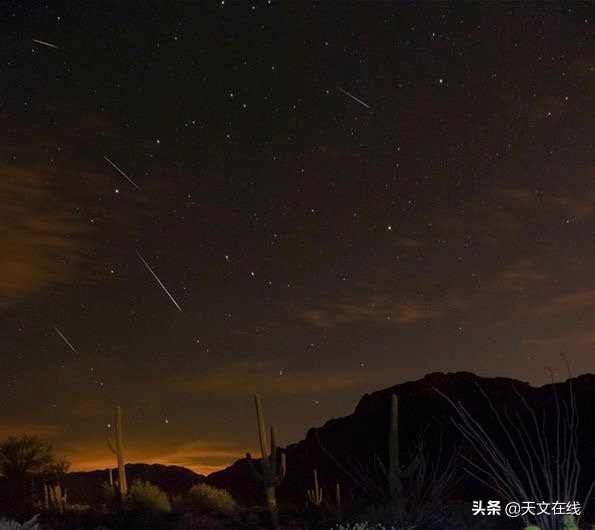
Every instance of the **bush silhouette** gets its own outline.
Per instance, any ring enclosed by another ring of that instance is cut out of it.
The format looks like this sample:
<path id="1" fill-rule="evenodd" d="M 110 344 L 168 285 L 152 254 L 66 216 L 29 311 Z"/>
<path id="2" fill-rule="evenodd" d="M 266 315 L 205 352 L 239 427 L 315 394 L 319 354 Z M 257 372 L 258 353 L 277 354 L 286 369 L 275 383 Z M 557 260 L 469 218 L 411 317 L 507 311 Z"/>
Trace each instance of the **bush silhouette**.
<path id="1" fill-rule="evenodd" d="M 227 490 L 219 488 L 202 483 L 192 487 L 189 491 L 187 497 L 187 505 L 190 510 L 219 513 L 233 513 L 237 508 L 237 503 Z"/>
<path id="2" fill-rule="evenodd" d="M 164 512 L 171 512 L 171 507 L 170 502 L 165 492 L 153 484 L 136 479 L 129 488 L 126 500 L 126 504 L 129 509 L 136 510 L 148 510 Z"/>

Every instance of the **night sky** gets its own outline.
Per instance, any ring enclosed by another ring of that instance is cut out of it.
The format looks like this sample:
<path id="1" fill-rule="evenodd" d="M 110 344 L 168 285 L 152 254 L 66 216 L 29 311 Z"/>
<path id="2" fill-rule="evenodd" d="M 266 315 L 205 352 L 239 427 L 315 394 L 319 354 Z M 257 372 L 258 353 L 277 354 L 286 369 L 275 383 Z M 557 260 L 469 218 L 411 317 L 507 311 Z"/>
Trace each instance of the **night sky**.
<path id="1" fill-rule="evenodd" d="M 351 412 L 362 394 L 440 371 L 471 371 L 484 376 L 508 376 L 543 385 L 550 378 L 543 366 L 552 366 L 557 379 L 566 376 L 558 352 L 565 351 L 575 375 L 595 370 L 595 7 L 570 4 L 233 3 L 206 3 L 71 2 L 58 4 L 4 2 L 0 12 L 0 435 L 38 434 L 80 470 L 115 465 L 106 444 L 115 404 L 123 405 L 127 460 L 183 465 L 204 473 L 223 467 L 257 445 L 252 394 L 262 393 L 268 422 L 277 424 L 281 446 L 302 439 L 308 428 Z"/>

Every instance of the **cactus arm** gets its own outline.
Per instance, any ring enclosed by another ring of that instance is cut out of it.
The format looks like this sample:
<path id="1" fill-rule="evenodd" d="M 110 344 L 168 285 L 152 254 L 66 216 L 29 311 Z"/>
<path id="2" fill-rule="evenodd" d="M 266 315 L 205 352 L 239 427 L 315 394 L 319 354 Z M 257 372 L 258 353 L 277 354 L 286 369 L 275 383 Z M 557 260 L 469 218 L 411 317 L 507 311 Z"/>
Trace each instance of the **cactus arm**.
<path id="1" fill-rule="evenodd" d="M 127 495 L 127 484 L 125 470 L 123 443 L 122 414 L 121 406 L 116 406 L 116 444 L 119 474 L 119 485 L 122 496 Z"/>
<path id="2" fill-rule="evenodd" d="M 107 441 L 108 448 L 109 448 L 112 453 L 117 454 L 117 452 L 115 448 L 111 439 L 112 438 L 108 438 Z"/>
<path id="3" fill-rule="evenodd" d="M 263 470 L 265 466 L 265 459 L 269 453 L 266 432 L 264 421 L 264 417 L 262 409 L 262 403 L 261 398 L 259 394 L 255 394 L 255 404 L 259 436 L 259 440 L 260 444 L 261 454 L 263 458 Z M 266 464 L 268 467 L 268 460 Z"/>
<path id="4" fill-rule="evenodd" d="M 285 478 L 286 474 L 286 455 L 285 453 L 281 453 L 281 461 L 279 469 L 278 478 L 279 476 L 279 482 L 280 482 Z"/>
<path id="5" fill-rule="evenodd" d="M 318 470 L 314 469 L 314 486 L 312 490 L 308 489 L 307 494 L 310 502 L 316 506 L 321 506 L 323 499 L 323 490 L 319 487 L 317 471 Z"/>
<path id="6" fill-rule="evenodd" d="M 398 430 L 398 398 L 394 393 L 391 397 L 390 416 L 389 445 L 389 459 L 388 478 L 391 498 L 394 500 L 401 497 L 403 492 L 403 487 L 401 479 L 400 452 Z"/>
<path id="7" fill-rule="evenodd" d="M 276 474 L 277 468 L 277 455 L 276 432 L 276 427 L 272 424 L 270 431 L 270 441 L 271 449 L 269 458 L 269 462 L 272 474 Z"/>
<path id="8" fill-rule="evenodd" d="M 116 406 L 116 444 L 118 464 L 120 483 L 119 483 L 121 493 L 124 497 L 127 493 L 127 483 L 126 479 L 124 457 L 123 443 L 122 412 L 120 405 Z"/>

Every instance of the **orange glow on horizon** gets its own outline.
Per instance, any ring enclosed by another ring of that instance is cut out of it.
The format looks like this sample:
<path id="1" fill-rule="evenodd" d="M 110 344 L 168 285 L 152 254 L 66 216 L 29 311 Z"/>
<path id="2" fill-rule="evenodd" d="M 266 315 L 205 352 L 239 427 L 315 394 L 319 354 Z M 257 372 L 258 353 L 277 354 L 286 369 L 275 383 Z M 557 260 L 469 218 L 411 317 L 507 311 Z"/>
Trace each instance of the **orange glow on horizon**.
<path id="1" fill-rule="evenodd" d="M 156 460 L 145 460 L 141 461 L 131 460 L 126 464 L 158 464 L 166 466 L 172 465 L 186 468 L 198 474 L 206 476 L 210 474 L 224 469 L 233 463 L 235 460 L 230 461 L 219 465 L 197 464 L 193 465 L 183 465 L 176 462 L 172 462 Z M 99 470 L 116 469 L 117 466 L 115 458 L 92 459 L 86 461 L 72 462 L 69 472 L 87 472 Z M 238 455 L 238 459 L 243 456 Z"/>
<path id="2" fill-rule="evenodd" d="M 226 468 L 245 455 L 246 451 L 253 451 L 253 448 L 244 448 L 233 443 L 221 441 L 209 441 L 205 440 L 158 447 L 157 445 L 143 447 L 139 444 L 131 443 L 131 447 L 136 447 L 127 453 L 125 448 L 125 459 L 127 464 L 134 464 L 139 463 L 177 466 L 186 468 L 198 474 L 207 475 Z M 116 458 L 105 447 L 98 445 L 75 447 L 66 448 L 57 455 L 71 462 L 70 472 L 84 472 L 116 468 Z"/>

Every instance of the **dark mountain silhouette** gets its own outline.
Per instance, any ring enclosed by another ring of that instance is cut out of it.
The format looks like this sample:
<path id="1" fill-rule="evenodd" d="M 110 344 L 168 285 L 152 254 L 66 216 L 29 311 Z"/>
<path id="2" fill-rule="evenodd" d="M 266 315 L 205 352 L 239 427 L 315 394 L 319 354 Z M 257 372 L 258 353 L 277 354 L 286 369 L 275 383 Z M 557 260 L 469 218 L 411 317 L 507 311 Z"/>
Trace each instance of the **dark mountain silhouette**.
<path id="1" fill-rule="evenodd" d="M 183 467 L 170 465 L 133 463 L 135 464 L 126 464 L 127 479 L 129 486 L 136 479 L 151 482 L 172 495 L 182 494 L 186 492 L 194 485 L 205 480 L 204 476 Z M 101 488 L 103 483 L 109 481 L 109 469 L 86 472 L 72 472 L 65 475 L 62 481 L 68 492 L 70 503 L 99 504 L 103 502 Z M 118 478 L 118 469 L 113 467 L 112 472 L 114 481 Z"/>
<path id="2" fill-rule="evenodd" d="M 307 488 L 311 487 L 313 469 L 317 468 L 320 481 L 330 491 L 338 481 L 345 493 L 358 488 L 321 447 L 321 443 L 345 469 L 350 469 L 354 463 L 373 464 L 374 455 L 385 461 L 388 451 L 388 439 L 390 396 L 395 393 L 399 399 L 399 430 L 402 463 L 407 463 L 409 454 L 413 452 L 416 439 L 424 433 L 429 459 L 437 458 L 439 445 L 445 455 L 461 445 L 461 436 L 451 420 L 457 417 L 453 407 L 437 390 L 456 402 L 461 402 L 477 420 L 490 431 L 498 442 L 506 442 L 494 415 L 481 390 L 487 394 L 496 409 L 505 410 L 513 417 L 528 420 L 525 409 L 515 387 L 541 419 L 544 412 L 546 423 L 555 417 L 554 389 L 561 401 L 568 399 L 568 382 L 534 388 L 526 383 L 506 378 L 487 378 L 464 372 L 451 373 L 432 373 L 417 381 L 404 383 L 363 396 L 351 415 L 327 421 L 322 427 L 309 429 L 305 439 L 284 449 L 287 460 L 287 476 L 278 491 L 279 501 L 304 506 Z M 204 477 L 184 468 L 173 466 L 130 464 L 126 466 L 130 483 L 137 477 L 152 482 L 171 494 L 182 493 L 198 482 L 204 481 L 212 485 L 225 488 L 242 504 L 262 504 L 261 486 L 252 479 L 245 459 L 241 459 L 227 468 Z M 595 477 L 595 374 L 587 374 L 572 379 L 579 416 L 579 432 L 578 443 L 584 485 Z M 72 502 L 90 502 L 97 498 L 101 483 L 107 480 L 109 472 L 105 471 L 70 473 L 64 478 Z M 461 476 L 468 478 L 458 490 L 452 492 L 454 497 L 469 500 L 494 498 L 493 494 L 468 477 L 461 465 Z"/>
<path id="3" fill-rule="evenodd" d="M 555 413 L 554 388 L 561 400 L 567 401 L 568 383 L 560 383 L 534 388 L 527 383 L 505 378 L 484 378 L 465 372 L 451 373 L 432 373 L 417 381 L 404 383 L 363 396 L 352 415 L 327 421 L 322 427 L 309 430 L 305 439 L 286 448 L 287 477 L 279 489 L 280 501 L 294 501 L 303 506 L 307 488 L 311 487 L 313 469 L 317 467 L 320 481 L 330 490 L 338 481 L 345 490 L 355 486 L 320 447 L 319 440 L 335 459 L 349 469 L 349 461 L 372 465 L 375 454 L 387 461 L 390 396 L 395 393 L 399 398 L 399 427 L 402 461 L 406 463 L 418 436 L 425 432 L 430 459 L 441 443 L 444 455 L 461 444 L 461 436 L 451 420 L 457 416 L 451 404 L 435 390 L 440 391 L 454 402 L 461 402 L 480 423 L 494 433 L 494 438 L 505 447 L 505 440 L 487 401 L 481 393 L 480 387 L 484 391 L 498 410 L 506 410 L 514 417 L 517 412 L 527 419 L 525 408 L 514 389 L 515 387 L 539 416 L 544 411 L 551 416 Z M 572 380 L 579 414 L 579 450 L 584 484 L 595 476 L 595 374 L 586 374 Z M 260 485 L 251 480 L 246 461 L 242 459 L 225 469 L 209 475 L 206 480 L 210 484 L 226 488 L 239 500 L 245 503 L 261 503 Z M 494 494 L 474 481 L 466 480 L 455 494 L 459 498 L 469 500 L 494 498 Z"/>

